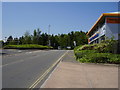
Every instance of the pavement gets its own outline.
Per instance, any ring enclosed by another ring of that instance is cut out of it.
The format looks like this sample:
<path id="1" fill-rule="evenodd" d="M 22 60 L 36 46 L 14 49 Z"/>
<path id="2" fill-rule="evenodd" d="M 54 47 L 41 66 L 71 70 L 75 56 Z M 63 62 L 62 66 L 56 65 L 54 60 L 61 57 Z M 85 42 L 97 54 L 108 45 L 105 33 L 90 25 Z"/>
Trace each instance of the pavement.
<path id="1" fill-rule="evenodd" d="M 76 61 L 75 60 L 74 53 L 73 51 L 69 51 L 62 59 L 62 60 L 55 69 L 44 83 L 41 88 L 112 88 L 107 90 L 118 90 L 113 88 L 118 88 L 118 67 L 117 65 L 105 64 L 83 64 Z"/>

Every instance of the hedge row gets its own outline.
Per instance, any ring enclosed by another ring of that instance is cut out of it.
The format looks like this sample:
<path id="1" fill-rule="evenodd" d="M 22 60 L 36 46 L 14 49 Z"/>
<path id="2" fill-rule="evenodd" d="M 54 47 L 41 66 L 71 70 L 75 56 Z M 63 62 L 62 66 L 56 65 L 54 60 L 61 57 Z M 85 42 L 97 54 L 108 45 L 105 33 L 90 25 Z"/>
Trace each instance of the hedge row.
<path id="1" fill-rule="evenodd" d="M 108 43 L 93 44 L 89 45 L 85 45 L 76 47 L 74 50 L 75 55 L 77 60 L 83 63 L 109 63 L 120 64 L 120 54 L 113 54 L 112 51 L 114 49 L 113 45 L 115 44 L 112 44 L 109 40 Z"/>
<path id="2" fill-rule="evenodd" d="M 94 50 L 81 50 L 83 51 L 79 51 L 75 53 L 76 59 L 81 62 L 83 63 L 87 62 L 85 63 L 112 63 L 119 64 L 120 62 L 120 55 L 119 54 L 105 53 L 99 53 Z"/>
<path id="3" fill-rule="evenodd" d="M 26 44 L 24 45 L 7 45 L 2 48 L 7 49 L 52 49 L 52 47 L 50 46 L 46 46 L 34 44 Z"/>

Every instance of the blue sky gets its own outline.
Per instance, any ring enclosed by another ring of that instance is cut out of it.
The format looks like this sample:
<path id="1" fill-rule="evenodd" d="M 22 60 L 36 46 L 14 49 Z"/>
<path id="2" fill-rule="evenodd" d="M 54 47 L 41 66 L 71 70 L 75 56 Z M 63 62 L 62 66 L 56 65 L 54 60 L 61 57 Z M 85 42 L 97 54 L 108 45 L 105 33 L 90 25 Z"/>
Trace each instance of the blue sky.
<path id="1" fill-rule="evenodd" d="M 89 30 L 102 13 L 113 12 L 119 11 L 118 10 L 118 3 L 116 2 L 3 2 L 2 5 L 2 36 L 4 40 L 4 37 L 7 37 L 11 35 L 14 37 L 19 37 L 23 35 L 26 31 L 28 31 L 32 34 L 34 29 L 40 28 L 41 31 L 47 33 L 48 31 L 48 26 L 50 23 L 51 27 L 50 30 L 50 34 L 55 34 L 68 33 L 72 31 L 78 31 L 82 30 L 86 32 L 87 31 Z"/>

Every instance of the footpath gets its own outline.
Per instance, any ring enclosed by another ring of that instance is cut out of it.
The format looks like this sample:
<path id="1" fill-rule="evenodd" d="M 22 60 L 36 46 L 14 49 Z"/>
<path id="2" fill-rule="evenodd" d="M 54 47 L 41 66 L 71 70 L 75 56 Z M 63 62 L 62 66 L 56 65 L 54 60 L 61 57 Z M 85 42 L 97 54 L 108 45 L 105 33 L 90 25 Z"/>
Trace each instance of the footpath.
<path id="1" fill-rule="evenodd" d="M 62 60 L 56 68 L 51 74 L 48 78 L 44 83 L 41 88 L 112 88 L 109 90 L 113 89 L 111 90 L 118 90 L 114 88 L 118 88 L 118 66 L 116 65 L 111 65 L 95 64 L 84 64 L 80 63 L 75 60 L 74 53 L 73 51 L 69 51 L 62 59 Z"/>

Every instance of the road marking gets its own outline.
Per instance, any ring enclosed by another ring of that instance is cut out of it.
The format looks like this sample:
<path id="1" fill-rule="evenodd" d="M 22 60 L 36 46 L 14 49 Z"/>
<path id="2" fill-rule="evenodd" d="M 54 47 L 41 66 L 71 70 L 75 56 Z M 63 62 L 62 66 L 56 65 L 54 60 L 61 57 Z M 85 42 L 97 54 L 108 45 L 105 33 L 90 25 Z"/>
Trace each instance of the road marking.
<path id="1" fill-rule="evenodd" d="M 1 67 L 7 66 L 13 64 L 21 62 L 25 61 L 24 60 L 20 60 L 15 62 L 14 62 L 2 65 Z"/>
<path id="2" fill-rule="evenodd" d="M 7 64 L 1 65 L 0 66 L 1 67 L 2 67 L 14 64 L 26 61 L 32 58 L 35 57 L 39 57 L 41 55 L 35 55 L 35 56 L 27 58 L 27 60 L 26 59 L 22 60 L 24 59 L 20 59 L 19 61 L 12 62 Z M 27 54 L 30 53 L 29 54 L 38 52 L 40 51 L 32 51 L 34 52 L 26 52 Z M 46 54 L 48 53 L 44 54 L 44 55 L 48 55 Z"/>
<path id="3" fill-rule="evenodd" d="M 44 87 L 46 83 L 54 72 L 60 64 L 62 62 L 60 61 L 59 63 L 55 68 L 50 74 L 43 84 L 42 84 L 40 88 L 43 88 Z"/>
<path id="4" fill-rule="evenodd" d="M 40 52 L 43 50 L 31 51 L 22 52 L 20 49 L 17 54 L 9 54 L 2 57 L 14 56 L 20 55 L 24 53 L 24 54 L 28 54 Z"/>
<path id="5" fill-rule="evenodd" d="M 51 71 L 53 67 L 65 56 L 68 52 L 67 50 L 56 62 L 51 65 L 53 66 L 49 66 L 51 67 L 47 69 L 42 76 L 41 76 L 30 86 L 28 90 L 31 90 L 37 86 L 44 78 L 50 71 L 50 69 Z"/>

